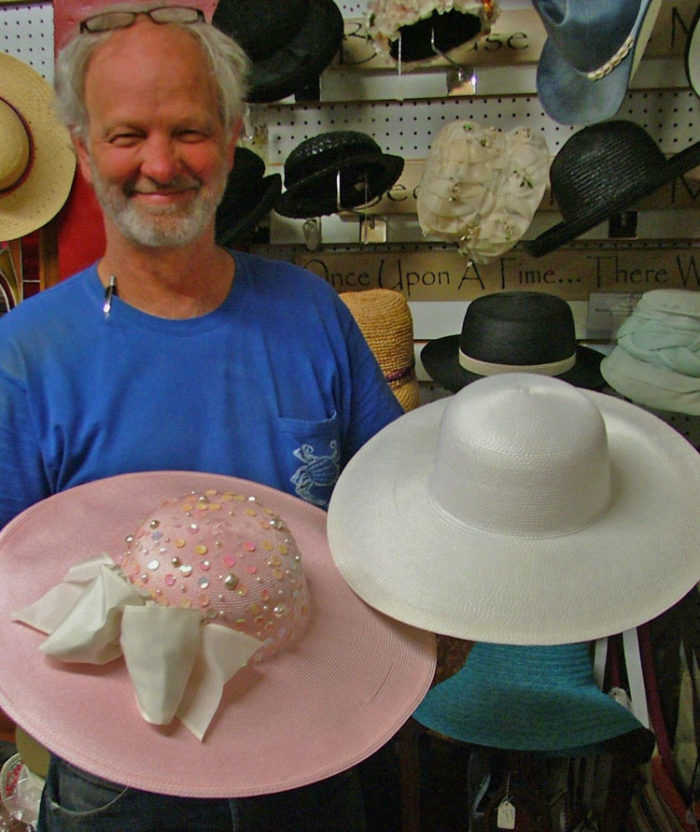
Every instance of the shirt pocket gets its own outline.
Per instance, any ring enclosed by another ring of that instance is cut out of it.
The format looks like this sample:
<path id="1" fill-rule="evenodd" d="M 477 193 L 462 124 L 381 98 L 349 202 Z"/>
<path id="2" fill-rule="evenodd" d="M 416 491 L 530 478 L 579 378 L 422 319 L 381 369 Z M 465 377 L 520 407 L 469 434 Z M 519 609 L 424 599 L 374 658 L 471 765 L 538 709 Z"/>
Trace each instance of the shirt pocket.
<path id="1" fill-rule="evenodd" d="M 342 453 L 339 420 L 336 412 L 330 418 L 314 421 L 280 417 L 280 430 L 286 450 L 282 452 L 289 471 L 289 479 L 294 493 L 301 498 L 323 508 L 327 508 L 331 493 L 340 473 Z"/>

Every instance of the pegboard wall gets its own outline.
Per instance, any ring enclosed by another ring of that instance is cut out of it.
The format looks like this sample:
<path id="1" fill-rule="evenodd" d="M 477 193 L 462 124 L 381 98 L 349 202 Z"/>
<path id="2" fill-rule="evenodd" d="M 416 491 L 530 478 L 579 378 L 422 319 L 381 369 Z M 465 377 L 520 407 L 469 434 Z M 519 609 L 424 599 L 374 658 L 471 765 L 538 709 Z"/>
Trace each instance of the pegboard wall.
<path id="1" fill-rule="evenodd" d="M 544 112 L 536 95 L 521 95 L 393 101 L 378 101 L 288 106 L 267 105 L 253 113 L 254 124 L 267 130 L 267 150 L 269 164 L 281 164 L 298 143 L 323 131 L 356 129 L 371 134 L 385 152 L 401 155 L 407 158 L 425 158 L 436 135 L 445 124 L 458 119 L 470 120 L 506 131 L 518 126 L 530 126 L 544 137 L 551 155 L 555 154 L 578 127 L 556 123 Z M 664 153 L 675 154 L 697 140 L 697 119 L 698 99 L 691 90 L 652 90 L 628 92 L 618 117 L 639 123 L 655 138 Z"/>
<path id="2" fill-rule="evenodd" d="M 16 4 L 0 5 L 0 50 L 21 60 L 33 67 L 48 83 L 53 83 L 54 48 L 53 35 L 53 7 L 51 3 L 38 3 L 34 4 Z"/>

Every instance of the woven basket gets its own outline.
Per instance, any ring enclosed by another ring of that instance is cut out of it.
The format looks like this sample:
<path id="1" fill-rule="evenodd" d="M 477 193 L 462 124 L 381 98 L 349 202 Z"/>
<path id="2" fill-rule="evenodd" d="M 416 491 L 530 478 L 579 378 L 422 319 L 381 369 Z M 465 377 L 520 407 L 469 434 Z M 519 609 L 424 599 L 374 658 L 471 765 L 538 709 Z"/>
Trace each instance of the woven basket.
<path id="1" fill-rule="evenodd" d="M 376 358 L 388 383 L 405 412 L 419 406 L 419 387 L 415 372 L 415 361 L 412 318 L 406 299 L 398 292 L 386 289 L 370 289 L 365 291 L 341 293 L 340 297 L 349 308 Z"/>

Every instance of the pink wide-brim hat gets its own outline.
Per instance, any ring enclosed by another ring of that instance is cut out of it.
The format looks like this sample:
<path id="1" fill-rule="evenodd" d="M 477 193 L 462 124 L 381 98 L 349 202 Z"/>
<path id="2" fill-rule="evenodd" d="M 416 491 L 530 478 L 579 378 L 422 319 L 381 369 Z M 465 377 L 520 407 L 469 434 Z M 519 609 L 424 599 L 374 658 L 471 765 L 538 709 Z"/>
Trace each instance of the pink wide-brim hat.
<path id="1" fill-rule="evenodd" d="M 206 798 L 251 796 L 282 791 L 315 782 L 349 768 L 369 756 L 391 738 L 418 705 L 432 682 L 435 665 L 435 636 L 390 619 L 365 604 L 350 589 L 333 563 L 326 539 L 326 513 L 300 499 L 256 483 L 222 475 L 187 472 L 150 472 L 120 475 L 84 484 L 47 498 L 22 512 L 0 532 L 0 648 L 4 667 L 0 679 L 0 706 L 23 728 L 55 754 L 92 773 L 124 785 L 165 794 Z M 166 726 L 149 725 L 140 715 L 125 663 L 121 657 L 101 666 L 60 663 L 45 656 L 39 649 L 45 634 L 12 619 L 13 612 L 32 603 L 58 583 L 72 565 L 101 551 L 117 559 L 124 550 L 125 539 L 162 500 L 199 489 L 232 490 L 255 497 L 283 517 L 301 552 L 310 595 L 311 617 L 301 638 L 285 652 L 262 664 L 244 667 L 225 686 L 221 702 L 204 740 L 199 742 L 178 719 Z"/>

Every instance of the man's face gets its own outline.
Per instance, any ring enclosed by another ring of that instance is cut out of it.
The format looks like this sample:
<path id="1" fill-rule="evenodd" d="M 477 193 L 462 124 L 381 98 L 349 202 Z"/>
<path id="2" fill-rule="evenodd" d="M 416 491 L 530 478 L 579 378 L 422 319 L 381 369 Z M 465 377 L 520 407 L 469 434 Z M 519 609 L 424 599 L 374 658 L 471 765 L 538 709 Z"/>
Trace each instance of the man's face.
<path id="1" fill-rule="evenodd" d="M 225 136 L 220 117 L 215 85 L 211 82 L 199 44 L 187 33 L 172 26 L 154 24 L 144 18 L 128 29 L 117 31 L 107 43 L 97 49 L 88 66 L 85 88 L 89 125 L 86 140 L 75 139 L 82 174 L 92 184 L 104 212 L 107 232 L 117 233 L 136 245 L 152 247 L 185 246 L 213 227 L 216 208 L 223 193 L 232 162 L 236 135 Z"/>

